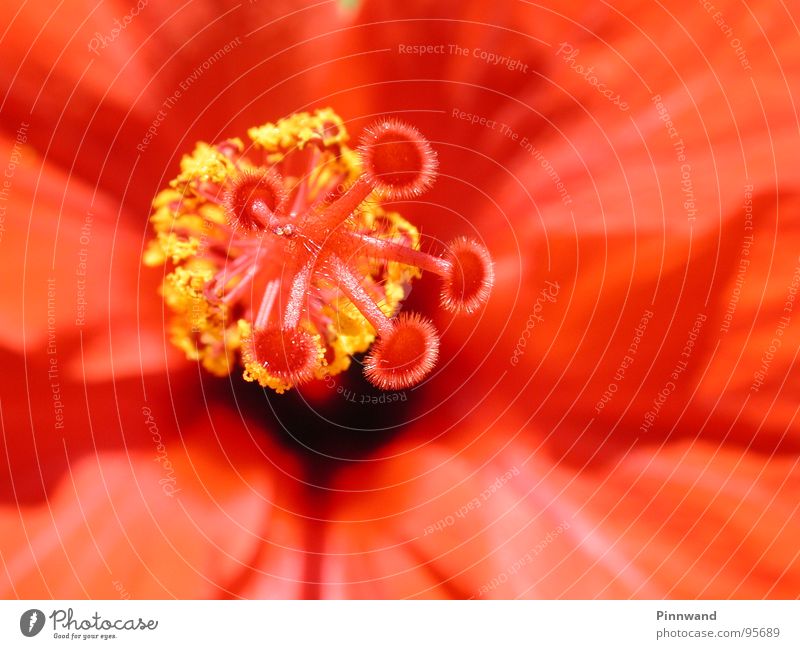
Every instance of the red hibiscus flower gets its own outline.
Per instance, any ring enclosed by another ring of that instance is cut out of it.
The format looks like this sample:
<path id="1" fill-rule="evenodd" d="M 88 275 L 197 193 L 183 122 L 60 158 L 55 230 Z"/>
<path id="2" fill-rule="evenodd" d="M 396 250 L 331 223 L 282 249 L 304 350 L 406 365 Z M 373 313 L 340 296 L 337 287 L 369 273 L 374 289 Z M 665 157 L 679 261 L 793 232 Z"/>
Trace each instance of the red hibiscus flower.
<path id="1" fill-rule="evenodd" d="M 0 590 L 6 598 L 376 597 L 544 598 L 795 597 L 800 593 L 797 414 L 800 268 L 794 213 L 797 207 L 796 15 L 774 2 L 717 9 L 709 3 L 644 4 L 625 0 L 614 3 L 441 2 L 365 3 L 255 2 L 239 6 L 47 3 L 2 5 L 4 174 L 0 182 L 0 247 L 9 272 L 0 289 L 3 360 L 0 537 Z M 438 154 L 438 177 L 428 193 L 392 203 L 432 250 L 463 235 L 485 244 L 494 262 L 494 288 L 487 304 L 468 317 L 439 310 L 439 287 L 426 276 L 416 280 L 402 307 L 433 320 L 441 335 L 438 362 L 420 385 L 388 393 L 370 385 L 356 366 L 280 394 L 241 379 L 241 369 L 218 376 L 177 349 L 163 286 L 171 266 L 145 268 L 153 202 L 198 142 L 224 142 L 268 121 L 331 106 L 356 136 L 378 119 L 398 118 L 420 130 Z"/>

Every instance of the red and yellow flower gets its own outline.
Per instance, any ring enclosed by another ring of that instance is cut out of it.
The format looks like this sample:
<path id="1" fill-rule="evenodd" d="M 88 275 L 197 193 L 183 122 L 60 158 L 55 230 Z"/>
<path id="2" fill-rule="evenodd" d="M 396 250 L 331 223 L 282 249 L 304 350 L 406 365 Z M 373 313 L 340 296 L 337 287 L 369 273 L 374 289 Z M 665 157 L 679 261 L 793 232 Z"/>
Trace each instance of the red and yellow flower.
<path id="1" fill-rule="evenodd" d="M 149 4 L 111 39 L 112 26 L 130 7 L 114 4 L 88 9 L 78 3 L 3 3 L 2 136 L 5 170 L 0 190 L 0 246 L 7 274 L 0 288 L 0 351 L 5 365 L 0 410 L 0 591 L 6 597 L 796 597 L 800 591 L 797 421 L 798 281 L 797 69 L 795 8 L 764 2 L 724 8 L 726 31 L 699 3 L 611 3 L 363 2 L 360 6 L 284 1 L 223 8 L 202 2 L 179 8 Z M 439 255 L 480 242 L 493 262 L 494 286 L 467 318 L 442 308 L 441 286 L 391 258 L 349 257 L 350 268 L 387 321 L 415 311 L 439 331 L 438 360 L 419 384 L 387 394 L 361 377 L 361 354 L 384 354 L 374 321 L 322 281 L 303 294 L 297 360 L 275 374 L 275 355 L 292 347 L 283 334 L 286 311 L 277 308 L 255 327 L 268 283 L 285 271 L 252 251 L 260 242 L 283 247 L 291 206 L 334 205 L 371 169 L 343 137 L 395 118 L 418 129 L 438 155 L 437 180 L 423 196 L 375 196 L 345 220 L 348 233 Z M 257 333 L 275 324 L 279 333 L 260 355 Z M 310 311 L 307 298 L 318 289 L 327 291 Z M 445 45 L 426 53 L 405 45 Z"/>

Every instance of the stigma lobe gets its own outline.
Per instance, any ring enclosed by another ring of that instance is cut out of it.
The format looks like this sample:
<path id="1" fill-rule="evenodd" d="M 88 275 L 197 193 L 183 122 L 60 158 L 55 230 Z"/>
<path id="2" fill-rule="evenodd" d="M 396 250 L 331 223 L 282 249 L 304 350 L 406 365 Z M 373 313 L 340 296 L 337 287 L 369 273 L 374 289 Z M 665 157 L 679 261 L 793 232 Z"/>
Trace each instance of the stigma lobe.
<path id="1" fill-rule="evenodd" d="M 269 226 L 276 216 L 284 211 L 288 200 L 283 181 L 278 173 L 273 170 L 258 172 L 246 171 L 234 178 L 225 196 L 225 206 L 229 222 L 233 228 L 248 233 L 262 232 Z"/>

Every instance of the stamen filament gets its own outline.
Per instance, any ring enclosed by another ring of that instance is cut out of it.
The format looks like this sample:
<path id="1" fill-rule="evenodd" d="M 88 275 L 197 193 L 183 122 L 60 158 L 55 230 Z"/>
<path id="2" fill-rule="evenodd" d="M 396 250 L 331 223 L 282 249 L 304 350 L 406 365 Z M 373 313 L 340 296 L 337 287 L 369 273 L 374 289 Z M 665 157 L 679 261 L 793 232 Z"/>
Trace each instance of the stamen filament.
<path id="1" fill-rule="evenodd" d="M 314 213 L 323 206 L 327 199 L 328 194 L 343 183 L 346 179 L 346 175 L 340 173 L 335 176 L 327 183 L 328 191 L 320 191 L 317 196 L 307 209 L 306 211 L 310 213 Z"/>
<path id="2" fill-rule="evenodd" d="M 223 294 L 221 299 L 223 303 L 229 304 L 239 297 L 242 293 L 251 283 L 256 274 L 258 268 L 254 263 L 246 272 L 239 282 L 229 291 Z"/>
<path id="3" fill-rule="evenodd" d="M 274 279 L 267 283 L 260 305 L 258 313 L 254 321 L 254 328 L 258 330 L 266 328 L 274 303 L 278 295 L 280 284 L 280 279 Z"/>
<path id="4" fill-rule="evenodd" d="M 303 309 L 304 301 L 309 293 L 316 257 L 314 255 L 302 265 L 298 271 L 292 278 L 290 286 L 288 298 L 283 316 L 282 329 L 293 329 L 297 327 L 299 323 Z"/>
<path id="5" fill-rule="evenodd" d="M 225 287 L 231 279 L 235 277 L 242 271 L 246 269 L 249 271 L 256 266 L 254 253 L 249 252 L 242 255 L 233 262 L 230 266 L 226 266 L 218 272 L 205 288 L 205 293 L 207 298 L 214 301 L 223 299 L 225 295 L 224 291 Z"/>
<path id="6" fill-rule="evenodd" d="M 193 191 L 199 196 L 207 200 L 208 201 L 221 206 L 224 202 L 223 198 L 219 195 L 219 191 L 216 195 L 210 192 L 203 186 L 198 183 L 194 188 L 193 186 Z"/>
<path id="7" fill-rule="evenodd" d="M 367 198 L 372 193 L 373 189 L 371 185 L 364 176 L 360 176 L 356 181 L 342 196 L 325 208 L 315 220 L 318 226 L 321 231 L 327 231 L 334 230 L 350 216 Z"/>
<path id="8" fill-rule="evenodd" d="M 264 227 L 275 227 L 277 220 L 275 216 L 263 202 L 259 201 L 253 201 L 250 206 L 250 208 L 254 215 L 260 220 Z"/>
<path id="9" fill-rule="evenodd" d="M 360 245 L 359 252 L 364 252 L 371 257 L 393 261 L 434 273 L 440 276 L 448 276 L 452 271 L 452 265 L 448 261 L 398 243 L 392 242 L 356 232 L 348 232 L 344 235 Z"/>
<path id="10" fill-rule="evenodd" d="M 300 179 L 299 185 L 289 214 L 301 214 L 306 207 L 308 202 L 309 181 L 315 169 L 319 162 L 321 155 L 320 151 L 315 147 L 310 155 L 306 171 L 304 177 Z"/>
<path id="11" fill-rule="evenodd" d="M 329 258 L 329 264 L 337 284 L 345 295 L 369 322 L 381 337 L 388 335 L 393 329 L 392 320 L 386 316 L 380 308 L 364 289 L 360 281 L 340 258 L 332 254 Z"/>

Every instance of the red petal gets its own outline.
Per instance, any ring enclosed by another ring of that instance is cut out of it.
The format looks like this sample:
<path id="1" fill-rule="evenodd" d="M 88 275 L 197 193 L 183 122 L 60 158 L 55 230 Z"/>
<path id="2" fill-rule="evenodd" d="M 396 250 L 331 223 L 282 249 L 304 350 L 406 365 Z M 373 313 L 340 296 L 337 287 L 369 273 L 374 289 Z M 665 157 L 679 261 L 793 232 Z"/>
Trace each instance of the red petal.
<path id="1" fill-rule="evenodd" d="M 255 124 L 278 119 L 319 98 L 319 80 L 330 74 L 329 68 L 317 66 L 331 51 L 331 38 L 320 37 L 321 26 L 335 34 L 350 18 L 334 3 L 321 4 L 313 0 L 278 0 L 266 4 L 246 3 L 234 8 L 207 2 L 181 7 L 147 3 L 112 2 L 97 6 L 80 0 L 57 3 L 2 3 L 4 64 L 0 76 L 5 98 L 1 109 L 4 127 L 12 130 L 24 122 L 29 124 L 29 142 L 49 160 L 90 183 L 113 191 L 134 209 L 146 213 L 155 190 L 164 183 L 164 169 L 175 169 L 180 155 L 198 140 L 212 141 L 240 133 Z"/>
<path id="2" fill-rule="evenodd" d="M 792 461 L 775 458 L 770 460 L 698 443 L 677 445 L 662 451 L 633 453 L 602 470 L 574 470 L 551 461 L 526 440 L 532 432 L 472 425 L 442 442 L 422 443 L 429 434 L 420 430 L 420 447 L 407 442 L 386 450 L 385 456 L 344 474 L 338 484 L 337 508 L 328 547 L 331 556 L 324 593 L 334 596 L 385 597 L 431 597 L 444 587 L 452 596 L 486 598 L 533 597 L 542 598 L 791 597 L 800 571 L 793 540 L 800 530 L 792 493 L 799 487 Z"/>
<path id="3" fill-rule="evenodd" d="M 7 200 L 0 201 L 4 213 L 2 240 L 5 279 L 0 285 L 0 342 L 8 348 L 44 355 L 56 349 L 62 372 L 73 371 L 79 379 L 107 379 L 114 372 L 117 377 L 162 371 L 174 350 L 164 341 L 161 303 L 155 296 L 161 279 L 156 272 L 143 270 L 139 251 L 143 242 L 106 195 L 94 191 L 76 178 L 69 178 L 52 166 L 44 163 L 27 146 L 8 141 L 16 161 Z M 115 341 L 112 363 L 111 338 Z"/>
<path id="4" fill-rule="evenodd" d="M 303 566 L 300 561 L 283 562 L 293 552 L 285 545 L 298 539 L 281 510 L 292 500 L 292 490 L 283 480 L 277 489 L 275 465 L 282 453 L 273 447 L 269 452 L 271 463 L 259 454 L 259 463 L 248 459 L 257 450 L 248 442 L 241 422 L 216 410 L 213 428 L 224 439 L 224 448 L 206 431 L 198 430 L 181 445 L 180 440 L 160 435 L 157 426 L 163 423 L 154 417 L 145 434 L 152 438 L 150 451 L 103 453 L 73 463 L 70 472 L 45 504 L 30 506 L 6 506 L 0 510 L 3 531 L 0 553 L 5 569 L 0 578 L 0 590 L 5 597 L 40 598 L 100 598 L 179 598 L 239 596 L 257 573 L 261 584 L 272 582 L 284 596 L 296 596 Z"/>

